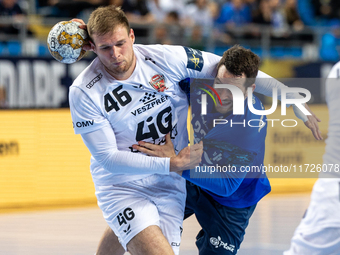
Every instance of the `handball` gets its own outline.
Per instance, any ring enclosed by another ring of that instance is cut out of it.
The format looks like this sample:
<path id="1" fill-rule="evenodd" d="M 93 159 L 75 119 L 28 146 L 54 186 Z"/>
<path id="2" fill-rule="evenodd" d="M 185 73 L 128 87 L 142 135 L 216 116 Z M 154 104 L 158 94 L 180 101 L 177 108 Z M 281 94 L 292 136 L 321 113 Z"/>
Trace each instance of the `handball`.
<path id="1" fill-rule="evenodd" d="M 83 48 L 83 45 L 87 43 L 88 39 L 88 35 L 86 30 L 79 28 L 79 26 L 81 23 L 73 21 L 61 21 L 56 24 L 50 31 L 47 39 L 47 43 L 49 51 L 54 58 L 61 63 L 65 63 L 70 64 L 78 61 L 84 56 L 86 52 Z"/>

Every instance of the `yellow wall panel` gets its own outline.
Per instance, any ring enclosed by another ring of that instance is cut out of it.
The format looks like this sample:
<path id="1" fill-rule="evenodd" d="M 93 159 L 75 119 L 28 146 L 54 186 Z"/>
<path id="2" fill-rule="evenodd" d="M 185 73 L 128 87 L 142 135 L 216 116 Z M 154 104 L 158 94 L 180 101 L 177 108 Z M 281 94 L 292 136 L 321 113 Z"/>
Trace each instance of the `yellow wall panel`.
<path id="1" fill-rule="evenodd" d="M 322 158 L 325 151 L 325 139 L 327 138 L 328 118 L 328 110 L 326 105 L 311 105 L 311 110 L 322 120 L 319 124 L 324 140 L 321 141 L 315 140 L 310 130 L 305 126 L 301 120 L 298 120 L 298 125 L 295 127 L 283 127 L 280 122 L 285 119 L 295 119 L 292 107 L 288 108 L 286 116 L 282 116 L 279 108 L 272 114 L 266 117 L 269 119 L 281 119 L 274 122 L 274 127 L 269 126 L 267 127 L 266 150 L 264 164 L 266 166 L 285 166 L 290 168 L 291 172 L 275 173 L 267 173 L 272 185 L 272 193 L 311 191 L 314 183 L 319 174 L 315 166 L 324 164 Z"/>
<path id="2" fill-rule="evenodd" d="M 68 109 L 60 109 L 56 110 L 4 110 L 0 111 L 0 117 L 2 125 L 0 125 L 0 144 L 7 148 L 0 151 L 0 208 L 34 207 L 44 205 L 91 203 L 95 203 L 94 188 L 89 168 L 90 162 L 90 154 L 82 141 L 80 136 L 74 134 L 70 114 Z M 17 144 L 18 150 L 11 150 L 9 144 Z"/>

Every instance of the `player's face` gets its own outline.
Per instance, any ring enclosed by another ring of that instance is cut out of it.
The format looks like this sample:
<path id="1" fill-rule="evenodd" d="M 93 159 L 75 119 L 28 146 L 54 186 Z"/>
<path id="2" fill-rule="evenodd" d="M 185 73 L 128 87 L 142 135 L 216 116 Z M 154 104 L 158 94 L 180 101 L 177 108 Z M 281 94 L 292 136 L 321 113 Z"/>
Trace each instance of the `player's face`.
<path id="1" fill-rule="evenodd" d="M 222 65 L 219 69 L 215 80 L 215 84 L 226 84 L 233 85 L 241 89 L 246 99 L 246 89 L 244 85 L 246 76 L 245 77 L 244 72 L 241 77 L 237 77 L 233 75 L 228 71 L 224 65 Z M 217 88 L 216 87 L 216 91 L 220 97 L 222 102 L 222 106 L 220 103 L 216 96 L 215 95 L 216 103 L 217 103 L 215 107 L 216 111 L 221 112 L 219 113 L 225 114 L 233 110 L 233 96 L 229 89 Z"/>
<path id="2" fill-rule="evenodd" d="M 136 65 L 136 61 L 133 49 L 133 45 L 135 38 L 133 30 L 131 29 L 129 34 L 124 26 L 119 26 L 111 33 L 109 33 L 99 36 L 95 34 L 93 36 L 94 46 L 93 50 L 97 55 L 100 60 L 103 64 L 108 73 L 112 75 L 115 79 L 120 80 L 124 80 L 130 77 Z"/>

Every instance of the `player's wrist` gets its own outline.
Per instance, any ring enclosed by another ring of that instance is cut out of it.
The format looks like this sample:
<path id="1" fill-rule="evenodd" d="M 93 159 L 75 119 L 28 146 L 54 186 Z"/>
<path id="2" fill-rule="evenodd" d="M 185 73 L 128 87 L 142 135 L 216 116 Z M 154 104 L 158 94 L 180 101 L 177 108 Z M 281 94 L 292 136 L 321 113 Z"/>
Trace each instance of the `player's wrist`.
<path id="1" fill-rule="evenodd" d="M 170 172 L 176 172 L 184 170 L 182 169 L 181 169 L 180 165 L 180 161 L 179 161 L 177 156 L 172 156 L 174 157 L 170 157 Z"/>

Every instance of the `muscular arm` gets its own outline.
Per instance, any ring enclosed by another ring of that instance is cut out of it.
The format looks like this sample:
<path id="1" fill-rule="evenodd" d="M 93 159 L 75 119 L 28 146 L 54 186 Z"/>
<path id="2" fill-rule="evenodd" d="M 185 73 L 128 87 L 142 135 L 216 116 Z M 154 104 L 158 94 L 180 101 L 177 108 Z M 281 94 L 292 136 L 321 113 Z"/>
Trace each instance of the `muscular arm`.
<path id="1" fill-rule="evenodd" d="M 272 77 L 263 72 L 259 71 L 255 81 L 256 85 L 255 92 L 271 97 L 273 88 L 278 88 L 278 96 L 281 100 L 281 89 L 287 86 Z M 312 114 L 310 115 L 306 115 L 301 112 L 294 104 L 293 109 L 296 117 L 302 120 L 308 129 L 309 128 L 312 132 L 312 133 L 316 140 L 323 140 L 318 124 L 321 120 L 311 111 L 307 104 L 304 104 L 305 108 Z M 303 97 L 297 93 L 287 93 L 287 98 L 294 99 Z"/>
<path id="2" fill-rule="evenodd" d="M 106 127 L 87 133 L 81 135 L 84 142 L 94 158 L 98 161 L 99 164 L 107 170 L 115 174 L 169 174 L 170 164 L 170 158 L 163 158 L 146 156 L 139 153 L 134 153 L 126 151 L 119 151 L 117 147 L 116 140 L 113 130 L 110 126 L 106 126 Z"/>
<path id="3" fill-rule="evenodd" d="M 277 88 L 278 96 L 278 97 L 281 101 L 281 90 L 282 88 L 286 88 L 288 87 L 276 79 L 265 73 L 259 70 L 256 79 L 255 83 L 256 85 L 255 92 L 262 94 L 269 97 L 272 97 L 272 94 L 273 88 Z M 287 93 L 287 98 L 301 98 L 302 96 L 297 93 Z"/>

